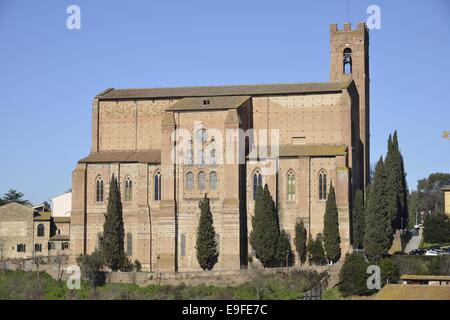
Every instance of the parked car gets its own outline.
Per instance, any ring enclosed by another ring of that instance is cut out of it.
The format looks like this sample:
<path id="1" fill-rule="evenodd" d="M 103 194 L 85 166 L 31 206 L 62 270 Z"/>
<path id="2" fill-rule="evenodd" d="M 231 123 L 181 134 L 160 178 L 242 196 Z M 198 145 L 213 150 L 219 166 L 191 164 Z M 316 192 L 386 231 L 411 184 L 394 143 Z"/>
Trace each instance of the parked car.
<path id="1" fill-rule="evenodd" d="M 421 256 L 425 255 L 426 251 L 427 250 L 419 249 L 414 249 L 410 251 L 409 254 L 410 255 L 414 255 Z"/>
<path id="2" fill-rule="evenodd" d="M 411 236 L 418 236 L 419 234 L 419 230 L 417 229 L 411 229 L 410 232 Z"/>
<path id="3" fill-rule="evenodd" d="M 437 256 L 440 254 L 434 250 L 429 249 L 429 250 L 426 251 L 425 256 Z"/>

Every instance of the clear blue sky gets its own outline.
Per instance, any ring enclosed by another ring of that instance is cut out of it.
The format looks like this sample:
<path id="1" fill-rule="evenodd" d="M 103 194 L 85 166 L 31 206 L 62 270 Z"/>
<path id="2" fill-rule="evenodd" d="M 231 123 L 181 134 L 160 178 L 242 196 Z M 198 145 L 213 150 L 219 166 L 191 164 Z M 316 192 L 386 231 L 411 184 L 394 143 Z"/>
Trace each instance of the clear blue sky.
<path id="1" fill-rule="evenodd" d="M 143 87 L 328 81 L 329 59 L 329 23 L 344 23 L 347 19 L 347 0 L 313 1 L 213 0 L 115 1 L 70 0 L 42 1 L 0 0 L 0 133 L 1 145 L 0 168 L 0 195 L 12 187 L 24 192 L 27 199 L 36 204 L 71 188 L 71 172 L 79 159 L 88 154 L 91 140 L 91 104 L 93 96 L 108 87 Z M 409 187 L 416 187 L 416 180 L 436 171 L 450 171 L 450 141 L 441 138 L 442 131 L 450 129 L 450 1 L 360 1 L 350 0 L 350 22 L 367 21 L 367 6 L 375 4 L 381 8 L 381 30 L 372 30 L 370 35 L 371 91 L 371 155 L 373 163 L 385 151 L 388 134 L 397 128 L 408 175 Z M 66 29 L 67 8 L 71 3 L 81 7 L 81 30 Z"/>

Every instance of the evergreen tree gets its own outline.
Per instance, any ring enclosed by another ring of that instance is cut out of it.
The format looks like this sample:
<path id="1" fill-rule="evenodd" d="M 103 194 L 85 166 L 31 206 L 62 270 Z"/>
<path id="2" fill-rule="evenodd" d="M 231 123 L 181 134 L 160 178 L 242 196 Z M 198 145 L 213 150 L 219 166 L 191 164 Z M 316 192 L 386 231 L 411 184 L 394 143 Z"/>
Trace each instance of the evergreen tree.
<path id="1" fill-rule="evenodd" d="M 338 212 L 336 204 L 335 194 L 334 187 L 330 184 L 330 189 L 328 197 L 326 202 L 326 206 L 324 218 L 324 228 L 323 232 L 324 238 L 324 247 L 326 254 L 327 259 L 331 262 L 334 263 L 340 259 L 341 253 L 340 243 L 341 243 L 339 232 Z"/>
<path id="2" fill-rule="evenodd" d="M 258 186 L 255 202 L 254 216 L 252 218 L 252 230 L 250 236 L 250 243 L 254 250 L 257 259 L 261 262 L 264 267 L 270 266 L 277 259 L 277 253 L 279 233 L 278 217 L 273 200 L 266 184 L 263 190 L 262 186 Z"/>
<path id="3" fill-rule="evenodd" d="M 384 166 L 383 158 L 381 157 L 377 164 L 373 181 L 370 191 L 367 197 L 367 208 L 365 216 L 365 220 L 366 224 L 365 228 L 364 243 L 365 254 L 371 262 L 378 262 L 383 256 L 387 255 L 388 251 L 392 245 L 393 239 L 393 234 L 392 230 L 391 217 L 388 210 L 387 189 L 386 185 L 387 177 Z"/>
<path id="4" fill-rule="evenodd" d="M 127 259 L 124 250 L 124 229 L 122 207 L 121 199 L 117 180 L 113 175 L 110 182 L 109 199 L 108 198 L 107 212 L 105 216 L 105 221 L 103 227 L 103 235 L 101 243 L 101 250 L 105 264 L 113 271 L 121 270 L 125 266 Z"/>
<path id="5" fill-rule="evenodd" d="M 389 136 L 388 145 L 388 151 L 385 163 L 385 168 L 387 176 L 388 208 L 391 217 L 391 221 L 393 230 L 404 228 L 407 226 L 408 217 L 407 208 L 407 194 L 406 175 L 404 169 L 404 162 L 399 148 L 397 134 L 396 130 L 393 137 Z"/>
<path id="6" fill-rule="evenodd" d="M 212 270 L 218 259 L 218 255 L 217 244 L 215 237 L 216 233 L 213 224 L 213 218 L 211 213 L 209 199 L 205 193 L 204 199 L 199 202 L 200 214 L 199 224 L 197 229 L 196 252 L 197 259 L 199 264 L 203 270 Z"/>
<path id="7" fill-rule="evenodd" d="M 295 240 L 294 240 L 299 259 L 299 260 L 302 266 L 305 263 L 307 250 L 306 245 L 307 245 L 306 240 L 307 233 L 305 227 L 304 229 L 304 225 L 303 220 L 300 220 L 300 221 L 296 223 L 295 228 Z"/>
<path id="8" fill-rule="evenodd" d="M 325 252 L 323 246 L 322 240 L 318 236 L 315 241 L 311 238 L 310 237 L 308 244 L 308 259 L 310 263 L 317 265 L 323 265 L 326 261 Z"/>
<path id="9" fill-rule="evenodd" d="M 279 235 L 277 247 L 277 254 L 276 260 L 277 264 L 281 266 L 286 266 L 286 258 L 288 258 L 288 264 L 290 265 L 293 259 L 289 237 L 286 231 L 285 230 L 281 230 Z"/>
<path id="10" fill-rule="evenodd" d="M 353 247 L 357 249 L 362 249 L 364 242 L 364 231 L 365 227 L 364 214 L 364 196 L 362 190 L 357 190 L 355 194 L 352 216 L 352 229 L 353 243 Z"/>
<path id="11" fill-rule="evenodd" d="M 340 271 L 338 288 L 341 293 L 345 297 L 353 295 L 369 295 L 373 293 L 373 290 L 369 290 L 367 287 L 367 269 L 369 265 L 361 254 L 357 253 L 350 254 L 346 254 L 345 261 Z"/>
<path id="12" fill-rule="evenodd" d="M 24 205 L 31 205 L 31 203 L 27 200 L 25 200 L 23 199 L 24 195 L 22 192 L 18 192 L 18 191 L 14 189 L 10 189 L 7 193 L 6 192 L 0 202 L 2 202 L 2 204 L 8 204 L 13 202 Z"/>

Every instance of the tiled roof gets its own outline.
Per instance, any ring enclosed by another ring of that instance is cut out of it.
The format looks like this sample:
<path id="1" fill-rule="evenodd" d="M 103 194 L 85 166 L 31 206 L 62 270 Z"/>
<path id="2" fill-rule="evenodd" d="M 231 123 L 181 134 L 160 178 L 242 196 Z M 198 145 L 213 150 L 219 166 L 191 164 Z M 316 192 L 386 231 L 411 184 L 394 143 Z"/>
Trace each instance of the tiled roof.
<path id="1" fill-rule="evenodd" d="M 161 154 L 160 150 L 149 150 L 151 151 L 139 152 L 128 152 L 126 151 L 122 152 L 118 151 L 110 152 L 106 152 L 92 153 L 87 157 L 80 160 L 79 163 L 104 163 L 108 162 L 139 163 L 160 163 L 161 159 Z"/>
<path id="2" fill-rule="evenodd" d="M 34 220 L 35 221 L 49 221 L 51 219 L 51 215 L 50 212 L 38 212 L 40 213 L 35 213 Z"/>
<path id="3" fill-rule="evenodd" d="M 299 157 L 303 156 L 306 157 L 335 156 L 342 155 L 346 155 L 347 151 L 347 145 L 313 145 L 279 145 L 279 157 Z M 271 150 L 271 146 L 265 151 L 259 151 L 262 152 L 266 152 L 270 158 Z M 256 152 L 250 154 L 249 158 L 254 159 L 253 155 L 256 155 Z M 259 158 L 264 158 L 264 154 L 259 154 Z"/>
<path id="4" fill-rule="evenodd" d="M 55 235 L 51 237 L 50 236 L 50 240 L 55 241 L 70 241 L 70 236 L 66 235 Z"/>
<path id="5" fill-rule="evenodd" d="M 447 276 L 443 275 L 402 275 L 400 279 L 403 280 L 415 280 L 422 281 L 420 280 L 427 281 L 450 281 L 450 275 Z"/>
<path id="6" fill-rule="evenodd" d="M 424 285 L 409 285 L 393 284 L 389 284 L 382 288 L 378 293 L 375 298 L 377 300 L 450 300 L 450 286 Z"/>
<path id="7" fill-rule="evenodd" d="M 53 221 L 56 223 L 70 223 L 70 217 L 53 217 Z"/>
<path id="8" fill-rule="evenodd" d="M 101 100 L 130 99 L 161 98 L 203 97 L 210 96 L 228 96 L 247 95 L 251 96 L 266 95 L 295 94 L 325 93 L 330 92 L 339 92 L 348 87 L 352 82 L 352 80 L 341 82 L 302 83 L 286 84 L 269 84 L 247 85 L 204 86 L 198 87 L 183 87 L 161 88 L 133 89 L 118 89 L 110 88 L 98 94 L 97 98 Z"/>
<path id="9" fill-rule="evenodd" d="M 251 98 L 250 96 L 217 96 L 215 97 L 192 97 L 184 98 L 180 100 L 167 109 L 167 111 L 184 111 L 207 110 L 223 110 L 234 109 L 238 108 Z"/>

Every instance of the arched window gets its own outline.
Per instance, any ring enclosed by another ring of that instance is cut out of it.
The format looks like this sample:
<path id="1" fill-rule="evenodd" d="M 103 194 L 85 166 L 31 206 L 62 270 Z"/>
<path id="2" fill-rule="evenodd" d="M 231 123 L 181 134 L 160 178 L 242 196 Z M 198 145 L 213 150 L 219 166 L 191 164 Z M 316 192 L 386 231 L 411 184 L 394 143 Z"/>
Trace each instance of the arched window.
<path id="1" fill-rule="evenodd" d="M 161 175 L 159 171 L 155 174 L 154 179 L 154 200 L 156 201 L 160 201 L 161 199 Z"/>
<path id="2" fill-rule="evenodd" d="M 327 196 L 327 176 L 325 171 L 323 169 L 319 174 L 319 199 L 322 200 L 326 200 Z"/>
<path id="3" fill-rule="evenodd" d="M 183 258 L 186 254 L 186 238 L 185 234 L 181 234 L 180 243 L 180 254 Z"/>
<path id="4" fill-rule="evenodd" d="M 216 190 L 217 186 L 217 173 L 213 171 L 209 175 L 209 186 L 210 190 Z"/>
<path id="5" fill-rule="evenodd" d="M 101 176 L 98 176 L 96 180 L 96 202 L 100 203 L 104 201 L 104 186 L 103 181 Z"/>
<path id="6" fill-rule="evenodd" d="M 132 240 L 132 233 L 128 232 L 126 238 L 127 244 L 127 248 L 126 252 L 128 256 L 131 256 L 132 254 L 132 249 L 133 245 Z"/>
<path id="7" fill-rule="evenodd" d="M 205 181 L 206 177 L 204 172 L 199 172 L 198 175 L 198 190 L 202 191 L 205 190 Z"/>
<path id="8" fill-rule="evenodd" d="M 43 224 L 39 224 L 37 227 L 37 236 L 39 237 L 43 237 L 44 235 L 44 226 Z"/>
<path id="9" fill-rule="evenodd" d="M 186 182 L 185 180 L 186 185 L 185 189 L 188 191 L 192 191 L 194 187 L 194 174 L 192 172 L 188 172 L 186 175 Z"/>
<path id="10" fill-rule="evenodd" d="M 343 73 L 346 74 L 351 74 L 352 72 L 352 51 L 350 48 L 346 48 L 343 52 Z"/>
<path id="11" fill-rule="evenodd" d="M 294 200 L 295 198 L 295 175 L 294 171 L 290 170 L 287 175 L 287 188 L 288 200 Z"/>
<path id="12" fill-rule="evenodd" d="M 263 183 L 262 174 L 261 174 L 259 169 L 258 169 L 254 172 L 253 177 L 253 200 L 256 200 L 256 196 L 258 187 L 263 185 Z"/>
<path id="13" fill-rule="evenodd" d="M 125 201 L 132 201 L 132 181 L 130 177 L 127 177 L 125 181 Z"/>

